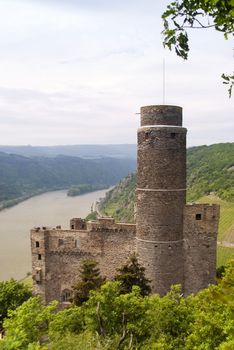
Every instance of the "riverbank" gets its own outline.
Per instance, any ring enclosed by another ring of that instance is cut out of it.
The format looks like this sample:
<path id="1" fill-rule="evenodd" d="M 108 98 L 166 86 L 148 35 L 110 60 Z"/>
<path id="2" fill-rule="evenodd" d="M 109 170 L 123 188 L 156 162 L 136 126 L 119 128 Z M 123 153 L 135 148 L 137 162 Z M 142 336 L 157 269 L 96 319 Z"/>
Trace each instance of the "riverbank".
<path id="1" fill-rule="evenodd" d="M 53 191 L 64 190 L 66 189 L 62 188 L 52 188 L 50 189 L 40 189 L 27 194 L 24 196 L 23 196 L 16 198 L 4 201 L 0 203 L 0 211 L 4 210 L 5 209 L 13 207 L 18 204 L 24 201 L 41 194 Z"/>
<path id="2" fill-rule="evenodd" d="M 101 190 L 108 190 L 111 188 L 108 186 L 95 186 L 84 188 L 80 191 L 80 187 L 79 186 L 75 187 L 76 186 L 73 187 L 67 188 L 60 187 L 56 188 L 44 189 L 37 190 L 30 193 L 24 196 L 22 196 L 18 198 L 8 200 L 0 203 L 0 211 L 13 207 L 18 204 L 33 197 L 46 193 L 54 191 L 58 191 L 62 190 L 67 191 L 67 196 L 74 197 L 89 193 L 94 192 Z"/>

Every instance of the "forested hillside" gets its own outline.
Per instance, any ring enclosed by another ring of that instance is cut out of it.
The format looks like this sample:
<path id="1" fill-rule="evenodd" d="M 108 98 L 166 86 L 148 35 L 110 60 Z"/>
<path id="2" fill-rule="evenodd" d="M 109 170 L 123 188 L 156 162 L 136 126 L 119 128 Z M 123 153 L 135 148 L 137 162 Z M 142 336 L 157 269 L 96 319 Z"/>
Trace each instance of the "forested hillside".
<path id="1" fill-rule="evenodd" d="M 194 147 L 187 150 L 187 201 L 197 201 L 200 197 L 211 194 L 215 194 L 220 198 L 227 201 L 232 202 L 234 201 L 234 143 L 226 143 L 224 144 L 217 144 L 209 146 L 204 146 Z M 107 193 L 106 198 L 100 203 L 100 210 L 106 215 L 112 215 L 118 220 L 133 222 L 134 218 L 134 208 L 136 181 L 136 176 L 134 174 L 122 180 L 114 189 Z"/>
<path id="2" fill-rule="evenodd" d="M 37 157 L 29 158 L 12 154 L 0 153 L 0 203 L 2 207 L 11 205 L 20 200 L 27 197 L 44 191 L 67 188 L 73 185 L 77 185 L 84 184 L 101 186 L 105 185 L 107 187 L 116 184 L 119 180 L 130 172 L 135 170 L 136 164 L 135 159 L 121 159 L 105 158 L 89 160 L 76 157 L 58 156 L 53 158 L 41 157 Z"/>
<path id="3" fill-rule="evenodd" d="M 225 143 L 221 144 L 216 144 L 209 146 L 201 146 L 188 149 L 187 166 L 187 176 L 188 200 L 192 201 L 196 200 L 202 196 L 213 192 L 222 199 L 229 201 L 234 201 L 234 143 Z"/>

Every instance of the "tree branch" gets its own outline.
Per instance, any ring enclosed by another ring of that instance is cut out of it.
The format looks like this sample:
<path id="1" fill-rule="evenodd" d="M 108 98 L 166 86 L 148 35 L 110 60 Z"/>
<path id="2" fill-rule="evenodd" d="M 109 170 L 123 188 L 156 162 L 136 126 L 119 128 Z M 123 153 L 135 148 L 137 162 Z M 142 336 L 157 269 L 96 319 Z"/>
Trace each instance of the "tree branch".
<path id="1" fill-rule="evenodd" d="M 117 348 L 117 350 L 119 350 L 121 345 L 125 339 L 127 334 L 126 329 L 126 325 L 125 312 L 123 312 L 122 315 L 122 320 L 123 330 L 122 335 L 119 341 Z"/>
<path id="2" fill-rule="evenodd" d="M 130 338 L 128 350 L 130 350 L 132 346 L 133 339 L 133 335 L 131 332 L 130 337 Z"/>
<path id="3" fill-rule="evenodd" d="M 202 25 L 203 26 L 197 26 L 199 27 L 195 26 L 191 25 L 192 26 L 183 26 L 182 28 L 197 29 L 205 29 L 213 27 L 215 27 L 215 25 L 210 25 L 206 26 Z"/>
<path id="4" fill-rule="evenodd" d="M 100 302 L 98 302 L 96 310 L 96 312 L 99 328 L 99 334 L 103 336 L 105 335 L 105 330 L 103 326 L 103 321 L 100 315 Z"/>

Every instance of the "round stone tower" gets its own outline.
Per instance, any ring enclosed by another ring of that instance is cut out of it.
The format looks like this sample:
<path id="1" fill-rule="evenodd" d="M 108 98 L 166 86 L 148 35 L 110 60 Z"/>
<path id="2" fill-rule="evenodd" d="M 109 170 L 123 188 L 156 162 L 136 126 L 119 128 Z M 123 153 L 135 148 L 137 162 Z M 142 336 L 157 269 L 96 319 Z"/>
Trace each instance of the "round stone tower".
<path id="1" fill-rule="evenodd" d="M 182 108 L 177 106 L 158 105 L 156 106 L 146 106 L 141 108 L 141 126 L 138 130 L 138 161 L 137 184 L 137 210 L 136 223 L 137 231 L 136 235 L 137 245 L 137 250 L 140 262 L 146 269 L 146 276 L 151 280 L 152 292 L 162 295 L 168 292 L 172 284 L 183 284 L 183 213 L 186 197 L 186 129 L 182 127 Z"/>

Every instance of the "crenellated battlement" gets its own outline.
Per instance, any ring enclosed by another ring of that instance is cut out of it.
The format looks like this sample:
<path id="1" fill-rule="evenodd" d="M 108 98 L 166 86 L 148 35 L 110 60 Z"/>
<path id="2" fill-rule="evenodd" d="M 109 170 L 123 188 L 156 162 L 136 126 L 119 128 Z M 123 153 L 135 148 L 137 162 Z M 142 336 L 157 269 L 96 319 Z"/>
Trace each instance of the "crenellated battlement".
<path id="1" fill-rule="evenodd" d="M 87 224 L 87 230 L 91 232 L 106 232 L 111 231 L 116 233 L 120 233 L 125 232 L 125 233 L 130 232 L 135 232 L 136 230 L 136 225 L 134 224 L 120 223 L 116 223 L 114 219 L 115 218 L 107 217 L 102 217 L 95 221 L 88 221 Z"/>
<path id="2" fill-rule="evenodd" d="M 220 206 L 216 204 L 200 203 L 194 203 L 190 204 L 186 204 L 184 211 L 185 216 L 192 221 L 193 219 L 197 221 L 202 221 L 206 220 L 211 221 L 216 221 L 213 219 L 219 220 Z"/>

